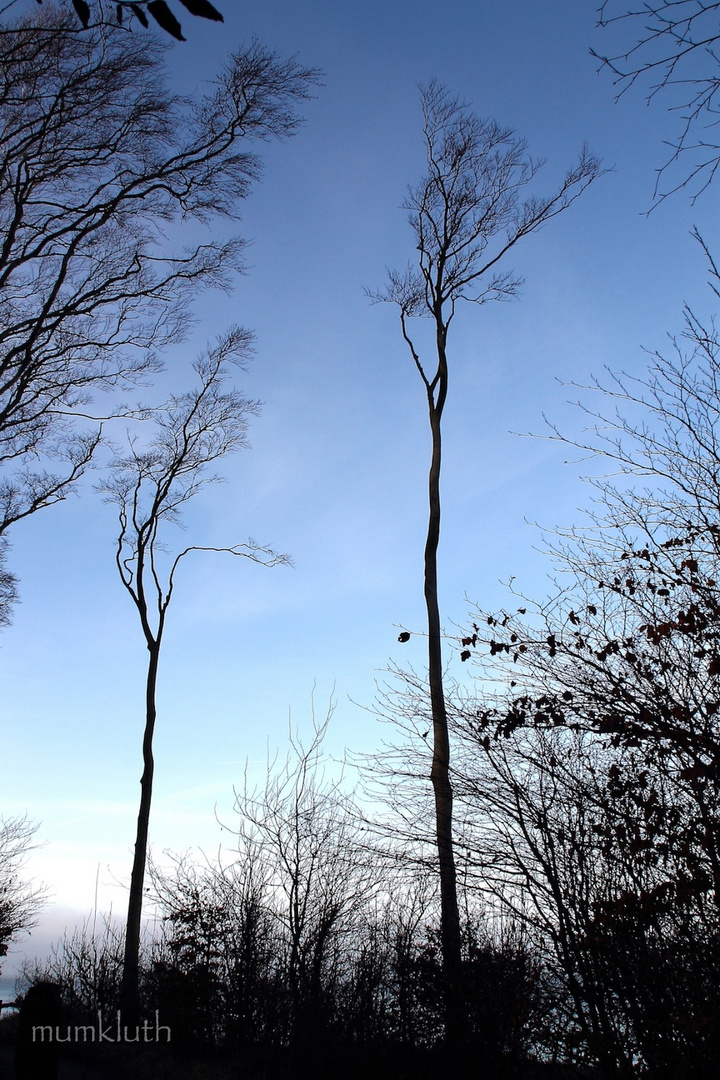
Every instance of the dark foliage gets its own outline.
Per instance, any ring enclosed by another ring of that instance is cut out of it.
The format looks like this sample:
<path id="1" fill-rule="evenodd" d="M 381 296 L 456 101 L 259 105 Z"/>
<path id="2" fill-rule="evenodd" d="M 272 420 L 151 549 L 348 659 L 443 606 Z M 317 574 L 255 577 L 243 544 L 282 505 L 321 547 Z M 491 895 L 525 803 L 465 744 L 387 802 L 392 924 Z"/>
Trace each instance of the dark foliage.
<path id="1" fill-rule="evenodd" d="M 437 899 L 402 869 L 382 874 L 378 849 L 370 849 L 349 794 L 324 775 L 324 759 L 318 754 L 326 725 L 319 725 L 308 749 L 293 739 L 293 751 L 286 763 L 270 765 L 264 789 L 239 795 L 239 849 L 231 865 L 178 858 L 167 870 L 152 869 L 153 892 L 162 933 L 155 941 L 145 940 L 140 957 L 141 1015 L 153 1017 L 155 1009 L 173 1032 L 164 1060 L 175 1076 L 193 1076 L 194 1062 L 204 1062 L 217 1076 L 346 1077 L 431 1077 L 449 1057 L 443 1041 L 443 984 Z M 485 917 L 466 914 L 463 925 L 463 959 L 472 1029 L 466 1045 L 453 1048 L 453 1063 L 460 1069 L 481 1062 L 492 1077 L 522 1075 L 521 1068 L 545 1008 L 540 967 L 526 939 L 519 934 L 492 932 Z M 48 969 L 33 972 L 35 979 L 51 978 L 59 984 L 73 1016 L 113 1015 L 120 995 L 123 941 L 108 923 L 96 934 L 88 923 L 83 931 L 61 942 Z M 137 1053 L 127 1066 L 140 1076 Z"/>
<path id="2" fill-rule="evenodd" d="M 58 1073 L 58 1047 L 56 1042 L 46 1039 L 37 1039 L 37 1028 L 49 1027 L 52 1036 L 60 1019 L 60 999 L 56 984 L 41 982 L 32 985 L 25 995 L 20 1008 L 19 1020 L 15 1042 L 15 1080 L 56 1080 Z"/>
<path id="3" fill-rule="evenodd" d="M 185 41 L 181 25 L 165 0 L 117 0 L 114 4 L 116 24 L 120 26 L 124 25 L 126 12 L 135 18 L 146 30 L 149 26 L 146 12 L 150 14 L 159 27 L 176 40 Z M 223 15 L 207 0 L 179 0 L 180 4 L 192 15 L 215 21 L 224 22 Z M 87 29 L 91 23 L 92 11 L 86 0 L 72 0 L 72 6 L 83 29 Z M 98 20 L 103 21 L 103 10 L 98 2 Z M 42 4 L 44 0 L 37 0 L 37 4 Z"/>

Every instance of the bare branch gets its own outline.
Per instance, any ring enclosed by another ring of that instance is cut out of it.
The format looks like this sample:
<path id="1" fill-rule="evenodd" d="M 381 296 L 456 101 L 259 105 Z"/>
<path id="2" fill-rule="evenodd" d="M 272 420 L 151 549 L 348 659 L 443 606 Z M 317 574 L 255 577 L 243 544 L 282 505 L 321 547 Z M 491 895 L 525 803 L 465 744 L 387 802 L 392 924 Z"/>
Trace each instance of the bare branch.
<path id="1" fill-rule="evenodd" d="M 80 31 L 70 15 L 54 5 L 0 27 L 0 532 L 19 520 L 66 497 L 89 465 L 100 440 L 96 428 L 84 433 L 77 425 L 96 416 L 90 405 L 97 391 L 118 392 L 144 383 L 160 368 L 159 350 L 181 341 L 191 322 L 191 305 L 202 287 L 228 288 L 235 273 L 243 270 L 243 241 L 208 237 L 180 252 L 169 250 L 163 230 L 168 223 L 193 221 L 209 228 L 238 218 L 238 206 L 260 174 L 256 143 L 291 135 L 299 124 L 296 105 L 307 97 L 318 76 L 291 60 L 282 60 L 256 43 L 234 54 L 205 97 L 193 103 L 169 92 L 163 65 L 164 46 L 150 35 L 133 35 L 104 21 Z M 127 411 L 121 406 L 107 411 L 114 415 Z"/>
<path id="2" fill-rule="evenodd" d="M 34 887 L 25 881 L 24 866 L 27 854 L 37 845 L 31 842 L 38 828 L 24 816 L 0 820 L 0 959 L 7 954 L 8 945 L 22 933 L 27 932 L 36 925 L 38 912 L 47 896 L 46 887 Z"/>
<path id="3" fill-rule="evenodd" d="M 720 143 L 713 132 L 718 123 L 717 95 L 720 88 L 720 73 L 717 48 L 720 37 L 717 20 L 720 4 L 703 0 L 650 0 L 637 7 L 614 14 L 609 13 L 615 5 L 606 0 L 598 10 L 598 24 L 603 27 L 624 22 L 641 25 L 641 35 L 630 48 L 613 56 L 590 52 L 613 74 L 619 97 L 637 84 L 649 81 L 647 102 L 662 94 L 671 99 L 670 111 L 680 113 L 681 123 L 678 134 L 669 144 L 673 152 L 657 171 L 653 197 L 656 206 L 671 194 L 690 187 L 692 204 L 711 183 L 720 165 Z M 691 154 L 694 161 L 676 183 L 671 179 L 675 166 L 686 162 Z"/>

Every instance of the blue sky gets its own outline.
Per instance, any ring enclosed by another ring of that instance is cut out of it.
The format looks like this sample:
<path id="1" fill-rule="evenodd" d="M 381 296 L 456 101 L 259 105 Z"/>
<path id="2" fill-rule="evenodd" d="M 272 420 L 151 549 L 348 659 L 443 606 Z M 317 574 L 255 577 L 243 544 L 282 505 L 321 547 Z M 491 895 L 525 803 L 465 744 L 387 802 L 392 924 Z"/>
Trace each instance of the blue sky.
<path id="1" fill-rule="evenodd" d="M 227 485 L 209 488 L 186 516 L 188 531 L 168 540 L 230 544 L 252 536 L 292 555 L 295 567 L 268 570 L 222 556 L 199 555 L 183 567 L 170 613 L 161 665 L 151 841 L 154 852 L 228 844 L 213 815 L 232 823 L 233 784 L 241 784 L 244 764 L 260 776 L 268 745 L 284 750 L 289 715 L 302 732 L 309 727 L 312 691 L 320 714 L 334 691 L 337 706 L 328 742 L 331 752 L 375 750 L 387 732 L 367 711 L 388 662 L 424 664 L 424 639 L 397 644 L 399 628 L 423 631 L 422 572 L 429 440 L 423 388 L 405 350 L 394 308 L 370 305 L 362 288 L 382 286 L 386 267 L 402 267 L 414 253 L 413 237 L 400 203 L 424 170 L 418 85 L 434 75 L 485 115 L 513 128 L 546 163 L 537 190 L 551 191 L 576 158 L 583 140 L 612 167 L 571 210 L 519 247 L 511 265 L 526 278 L 518 302 L 461 309 L 452 328 L 450 390 L 446 412 L 440 586 L 443 621 L 449 633 L 468 616 L 465 596 L 487 607 L 502 605 L 509 576 L 527 593 L 543 594 L 549 568 L 530 520 L 550 526 L 576 523 L 591 496 L 566 448 L 510 432 L 543 431 L 543 411 L 572 436 L 584 425 L 563 382 L 586 382 L 605 367 L 643 373 L 647 350 L 665 348 L 668 332 L 679 332 L 684 301 L 705 315 L 711 308 L 702 258 L 689 233 L 696 224 L 712 245 L 719 222 L 712 191 L 692 207 L 681 193 L 645 217 L 673 123 L 660 100 L 647 108 L 639 92 L 615 104 L 611 81 L 588 53 L 613 50 L 614 33 L 596 30 L 593 0 L 414 1 L 353 4 L 316 0 L 265 0 L 261 3 L 223 4 L 224 26 L 184 18 L 187 40 L 169 55 L 174 84 L 185 93 L 199 93 L 233 47 L 252 38 L 325 72 L 316 99 L 304 107 L 306 122 L 292 141 L 263 149 L 265 176 L 242 210 L 250 267 L 231 296 L 202 296 L 191 341 L 168 356 L 156 395 L 188 385 L 194 352 L 231 321 L 256 332 L 256 359 L 238 385 L 266 405 L 250 432 L 251 449 L 226 462 Z M 2 814 L 27 813 L 41 825 L 28 873 L 48 883 L 53 898 L 32 938 L 12 950 L 3 975 L 92 908 L 97 877 L 100 908 L 124 912 L 139 791 L 145 652 L 137 618 L 114 570 L 114 511 L 92 493 L 92 479 L 79 496 L 16 527 L 10 564 L 21 579 L 22 603 L 0 641 L 0 697 L 3 723 Z"/>

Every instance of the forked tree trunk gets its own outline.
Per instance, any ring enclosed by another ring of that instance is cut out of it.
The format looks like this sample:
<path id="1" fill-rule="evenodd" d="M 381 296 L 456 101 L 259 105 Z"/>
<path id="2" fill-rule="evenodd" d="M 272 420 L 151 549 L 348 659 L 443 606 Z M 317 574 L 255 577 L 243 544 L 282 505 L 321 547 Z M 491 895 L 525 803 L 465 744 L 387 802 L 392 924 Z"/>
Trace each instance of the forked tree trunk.
<path id="1" fill-rule="evenodd" d="M 129 897 L 120 1003 L 125 1023 L 132 1025 L 136 1023 L 139 1012 L 139 958 L 143 894 L 147 853 L 154 766 L 152 747 L 156 715 L 156 686 L 160 647 L 159 635 L 152 647 L 148 644 L 150 653 L 146 686 L 146 717 L 143 741 L 143 771 L 141 779 L 141 793 Z"/>

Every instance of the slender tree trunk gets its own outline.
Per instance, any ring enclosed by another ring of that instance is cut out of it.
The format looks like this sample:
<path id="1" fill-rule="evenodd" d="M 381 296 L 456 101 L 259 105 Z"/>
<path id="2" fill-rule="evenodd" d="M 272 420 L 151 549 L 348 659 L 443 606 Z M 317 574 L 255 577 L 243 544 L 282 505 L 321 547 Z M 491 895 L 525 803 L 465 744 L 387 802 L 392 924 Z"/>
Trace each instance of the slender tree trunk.
<path id="1" fill-rule="evenodd" d="M 121 991 L 121 1006 L 127 1023 L 133 1024 L 139 1012 L 139 957 L 143 892 L 147 854 L 154 765 L 152 746 L 156 714 L 156 687 L 160 647 L 160 636 L 151 644 L 147 643 L 150 654 L 146 685 L 146 718 L 143 741 L 143 771 L 141 779 L 141 795 L 129 897 Z"/>
<path id="2" fill-rule="evenodd" d="M 443 684 L 442 649 L 437 580 L 437 555 L 440 533 L 441 504 L 440 496 L 441 448 L 441 419 L 447 391 L 447 367 L 445 353 L 445 327 L 438 326 L 438 365 L 437 400 L 432 385 L 428 387 L 429 414 L 432 437 L 432 455 L 429 476 L 429 517 L 424 559 L 424 591 L 428 620 L 428 665 L 433 731 L 433 751 L 431 775 L 435 801 L 436 831 L 441 893 L 441 937 L 445 999 L 445 1033 L 447 1043 L 458 1044 L 466 1035 L 465 1005 L 462 982 L 461 943 L 452 825 L 453 795 L 449 774 L 449 736 Z"/>

